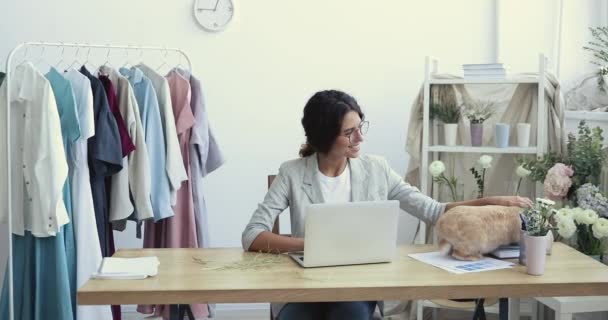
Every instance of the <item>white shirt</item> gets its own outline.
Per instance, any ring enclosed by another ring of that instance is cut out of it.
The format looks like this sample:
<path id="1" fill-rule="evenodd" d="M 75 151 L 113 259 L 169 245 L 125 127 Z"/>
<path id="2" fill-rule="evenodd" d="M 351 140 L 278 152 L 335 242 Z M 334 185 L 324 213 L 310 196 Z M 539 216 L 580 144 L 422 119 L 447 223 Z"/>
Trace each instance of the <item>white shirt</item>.
<path id="1" fill-rule="evenodd" d="M 97 272 L 102 260 L 91 187 L 88 162 L 88 144 L 87 139 L 95 135 L 93 96 L 90 81 L 87 77 L 76 70 L 72 69 L 65 73 L 64 77 L 70 81 L 74 92 L 81 134 L 71 150 L 72 166 L 70 181 L 74 229 L 76 237 L 77 277 L 77 287 L 80 288 L 90 278 L 91 274 Z M 112 319 L 110 306 L 91 306 L 77 305 L 77 319 L 98 320 Z"/>
<path id="2" fill-rule="evenodd" d="M 8 169 L 11 173 L 12 223 L 12 232 L 19 235 L 24 235 L 24 230 L 30 230 L 34 236 L 41 237 L 54 236 L 69 220 L 63 199 L 63 188 L 68 172 L 68 166 L 65 156 L 59 115 L 54 95 L 49 81 L 28 62 L 18 66 L 12 76 L 11 87 L 11 165 Z M 3 129 L 0 134 L 0 203 L 6 204 L 8 200 L 6 187 L 8 165 L 6 161 L 7 150 L 6 139 L 6 127 L 7 113 L 6 98 L 8 81 L 4 81 L 0 90 L 0 122 Z M 0 222 L 8 223 L 8 213 L 4 204 L 0 210 Z"/>
<path id="3" fill-rule="evenodd" d="M 130 137 L 136 149 L 123 159 L 123 169 L 112 177 L 111 188 L 109 221 L 126 220 L 133 212 L 133 206 L 130 200 L 130 190 L 137 215 L 135 218 L 139 221 L 153 218 L 153 212 L 150 198 L 151 188 L 150 167 L 147 148 L 138 104 L 132 88 L 128 80 L 113 69 L 103 66 L 99 70 L 99 74 L 108 75 L 115 89 L 120 110 Z"/>
<path id="4" fill-rule="evenodd" d="M 330 177 L 326 176 L 321 172 L 319 170 L 318 179 L 319 177 L 320 188 L 324 201 L 328 203 L 343 202 L 350 202 L 352 198 L 351 197 L 351 178 L 349 165 L 347 165 L 343 172 L 339 176 L 335 177 Z"/>
<path id="5" fill-rule="evenodd" d="M 183 181 L 187 181 L 188 177 L 185 168 L 179 144 L 172 105 L 170 91 L 167 79 L 149 67 L 143 64 L 136 65 L 151 81 L 153 86 L 156 91 L 164 134 L 166 147 L 166 171 L 170 184 L 170 198 L 172 206 L 176 204 L 177 196 L 177 192 L 180 188 Z"/>

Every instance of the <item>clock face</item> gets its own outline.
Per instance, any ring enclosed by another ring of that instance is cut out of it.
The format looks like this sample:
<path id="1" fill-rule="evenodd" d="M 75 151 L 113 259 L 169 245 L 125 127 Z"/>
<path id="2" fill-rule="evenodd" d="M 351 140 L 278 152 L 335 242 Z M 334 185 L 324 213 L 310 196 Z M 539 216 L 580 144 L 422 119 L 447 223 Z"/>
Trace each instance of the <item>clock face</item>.
<path id="1" fill-rule="evenodd" d="M 194 0 L 194 15 L 201 27 L 209 31 L 216 32 L 224 29 L 232 19 L 234 12 L 234 8 L 232 0 Z"/>

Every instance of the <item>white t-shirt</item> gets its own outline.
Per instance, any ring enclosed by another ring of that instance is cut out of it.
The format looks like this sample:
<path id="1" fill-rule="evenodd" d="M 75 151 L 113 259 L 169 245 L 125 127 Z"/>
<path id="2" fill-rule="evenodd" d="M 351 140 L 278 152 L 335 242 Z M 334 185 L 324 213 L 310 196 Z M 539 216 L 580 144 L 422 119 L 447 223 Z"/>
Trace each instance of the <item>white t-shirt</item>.
<path id="1" fill-rule="evenodd" d="M 348 164 L 340 176 L 335 177 L 331 177 L 325 176 L 320 170 L 318 177 L 319 177 L 320 187 L 322 194 L 323 198 L 326 203 L 345 202 L 351 202 L 351 181 L 350 168 Z"/>

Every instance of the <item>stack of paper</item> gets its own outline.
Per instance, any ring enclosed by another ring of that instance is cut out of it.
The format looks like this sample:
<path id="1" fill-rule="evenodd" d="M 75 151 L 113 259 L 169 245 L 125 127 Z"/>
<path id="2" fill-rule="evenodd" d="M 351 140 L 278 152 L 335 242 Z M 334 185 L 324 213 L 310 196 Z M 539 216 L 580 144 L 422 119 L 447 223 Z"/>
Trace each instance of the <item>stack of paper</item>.
<path id="1" fill-rule="evenodd" d="M 507 68 L 501 63 L 491 63 L 487 64 L 463 64 L 464 79 L 504 79 L 507 74 Z"/>
<path id="2" fill-rule="evenodd" d="M 156 276 L 158 273 L 158 267 L 160 263 L 157 257 L 153 256 L 154 257 L 128 258 L 122 258 L 108 257 L 104 258 L 98 272 L 91 276 L 95 279 L 144 279 L 149 276 Z"/>
<path id="3" fill-rule="evenodd" d="M 410 254 L 408 256 L 422 262 L 445 270 L 450 272 L 459 274 L 477 272 L 511 268 L 514 264 L 510 262 L 495 259 L 487 257 L 483 257 L 482 259 L 475 261 L 462 261 L 446 255 L 440 252 L 429 252 L 427 253 Z"/>

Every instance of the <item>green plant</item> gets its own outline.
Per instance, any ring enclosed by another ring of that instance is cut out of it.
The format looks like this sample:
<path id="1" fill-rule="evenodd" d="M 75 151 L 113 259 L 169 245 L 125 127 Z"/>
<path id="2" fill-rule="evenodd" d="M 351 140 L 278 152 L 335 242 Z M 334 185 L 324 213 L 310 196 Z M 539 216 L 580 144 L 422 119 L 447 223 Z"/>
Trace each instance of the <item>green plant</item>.
<path id="1" fill-rule="evenodd" d="M 484 193 L 485 181 L 485 177 L 486 169 L 489 169 L 491 167 L 492 157 L 487 155 L 483 155 L 478 159 L 477 163 L 481 168 L 481 173 L 478 172 L 474 165 L 470 170 L 474 177 L 476 181 L 478 189 L 478 198 L 483 198 Z"/>
<path id="2" fill-rule="evenodd" d="M 434 119 L 436 118 L 440 120 L 444 123 L 450 124 L 451 123 L 458 123 L 462 115 L 461 108 L 454 103 L 446 103 L 442 104 L 432 104 L 430 107 L 430 119 Z"/>
<path id="3" fill-rule="evenodd" d="M 444 164 L 441 160 L 436 160 L 431 163 L 429 167 L 429 171 L 431 175 L 434 182 L 441 186 L 445 183 L 448 187 L 450 191 L 452 197 L 452 201 L 457 201 L 457 183 L 458 181 L 456 177 L 452 176 L 448 178 L 444 173 L 446 169 Z M 455 170 L 452 168 L 452 172 Z"/>
<path id="4" fill-rule="evenodd" d="M 495 102 L 488 100 L 474 100 L 466 106 L 465 105 L 464 115 L 469 119 L 472 124 L 479 124 L 490 118 L 495 112 Z"/>
<path id="5" fill-rule="evenodd" d="M 554 226 L 555 220 L 551 218 L 557 211 L 552 208 L 556 203 L 548 199 L 537 198 L 534 207 L 525 209 L 521 214 L 525 227 L 526 232 L 531 236 L 546 236 L 549 231 L 556 229 Z"/>
<path id="6" fill-rule="evenodd" d="M 605 66 L 608 62 L 608 27 L 596 27 L 594 28 L 590 27 L 589 29 L 591 33 L 594 40 L 588 42 L 588 46 L 584 46 L 583 49 L 592 53 L 594 58 L 600 62 L 592 61 L 590 63 L 600 66 L 597 73 L 598 79 L 598 86 L 601 91 L 605 91 L 604 84 L 604 80 L 603 76 L 608 74 L 608 67 Z"/>
<path id="7" fill-rule="evenodd" d="M 568 197 L 572 199 L 575 195 L 574 191 L 584 184 L 589 183 L 597 184 L 605 158 L 602 148 L 603 142 L 602 129 L 598 127 L 591 129 L 586 125 L 585 121 L 581 121 L 578 126 L 578 133 L 576 138 L 573 134 L 568 134 L 568 139 L 566 151 L 562 156 L 555 153 L 548 153 L 535 159 L 525 158 L 520 158 L 516 161 L 531 172 L 529 178 L 534 181 L 543 183 L 549 169 L 553 167 L 556 163 L 562 163 L 572 168 L 574 172 L 572 179 L 572 185 L 569 191 Z"/>

